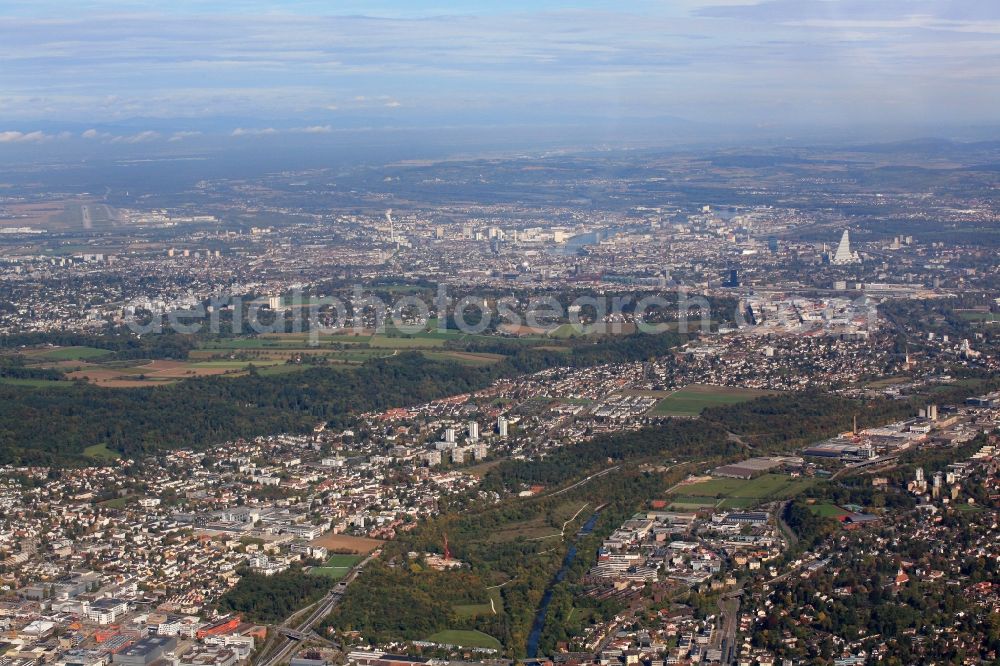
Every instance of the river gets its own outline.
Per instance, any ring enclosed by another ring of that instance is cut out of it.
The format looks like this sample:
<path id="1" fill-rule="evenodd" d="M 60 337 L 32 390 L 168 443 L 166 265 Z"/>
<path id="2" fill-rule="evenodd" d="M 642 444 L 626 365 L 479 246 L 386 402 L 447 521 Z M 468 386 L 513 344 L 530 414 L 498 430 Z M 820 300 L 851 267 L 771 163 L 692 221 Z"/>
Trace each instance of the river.
<path id="1" fill-rule="evenodd" d="M 552 600 L 554 587 L 563 581 L 577 554 L 577 548 L 574 544 L 569 546 L 561 567 L 552 580 L 544 593 L 533 623 L 527 642 L 527 658 L 533 660 L 537 658 L 538 646 L 546 621 L 549 606 Z M 600 511 L 593 514 L 579 530 L 577 537 L 589 535 L 592 531 L 600 515 Z"/>
<path id="2" fill-rule="evenodd" d="M 582 249 L 590 245 L 595 245 L 600 243 L 602 239 L 606 237 L 607 229 L 599 229 L 592 232 L 576 235 L 568 239 L 565 243 L 557 245 L 551 249 L 552 254 L 568 255 L 570 256 L 575 255 Z"/>

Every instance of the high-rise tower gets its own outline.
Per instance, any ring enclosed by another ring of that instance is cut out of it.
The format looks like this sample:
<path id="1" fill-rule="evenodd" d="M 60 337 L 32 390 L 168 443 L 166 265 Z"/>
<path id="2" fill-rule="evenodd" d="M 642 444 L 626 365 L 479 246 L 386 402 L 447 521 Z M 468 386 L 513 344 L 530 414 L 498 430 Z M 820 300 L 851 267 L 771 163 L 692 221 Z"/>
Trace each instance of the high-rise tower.
<path id="1" fill-rule="evenodd" d="M 846 265 L 860 262 L 860 259 L 856 252 L 851 252 L 849 231 L 845 229 L 835 254 L 831 262 L 836 265 Z"/>

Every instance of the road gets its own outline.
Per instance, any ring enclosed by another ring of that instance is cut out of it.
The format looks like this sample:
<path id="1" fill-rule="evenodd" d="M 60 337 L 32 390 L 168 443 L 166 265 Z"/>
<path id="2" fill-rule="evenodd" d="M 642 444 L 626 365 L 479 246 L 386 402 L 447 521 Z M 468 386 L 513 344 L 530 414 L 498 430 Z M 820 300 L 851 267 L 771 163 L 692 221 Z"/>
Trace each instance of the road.
<path id="1" fill-rule="evenodd" d="M 554 497 L 573 490 L 585 484 L 594 479 L 608 474 L 620 468 L 622 465 L 616 465 L 593 474 L 563 489 L 551 493 L 548 497 Z"/>
<path id="2" fill-rule="evenodd" d="M 786 543 L 786 550 L 791 550 L 797 547 L 798 543 L 798 538 L 794 531 L 784 520 L 784 515 L 791 500 L 787 500 L 780 504 L 774 512 L 781 536 Z"/>
<path id="3" fill-rule="evenodd" d="M 772 585 L 775 583 L 785 580 L 802 569 L 815 563 L 818 561 L 818 556 L 814 555 L 810 555 L 805 558 L 798 564 L 792 567 L 784 573 L 774 577 L 769 580 L 765 581 L 764 585 Z"/>
<path id="4" fill-rule="evenodd" d="M 312 634 L 315 625 L 330 614 L 343 597 L 349 584 L 355 580 L 366 565 L 379 555 L 381 551 L 375 550 L 359 563 L 321 599 L 310 606 L 298 611 L 282 624 L 274 629 L 274 644 L 270 639 L 254 662 L 255 666 L 276 666 L 285 660 L 302 639 Z M 293 626 L 295 619 L 303 613 L 308 613 L 304 621 Z"/>

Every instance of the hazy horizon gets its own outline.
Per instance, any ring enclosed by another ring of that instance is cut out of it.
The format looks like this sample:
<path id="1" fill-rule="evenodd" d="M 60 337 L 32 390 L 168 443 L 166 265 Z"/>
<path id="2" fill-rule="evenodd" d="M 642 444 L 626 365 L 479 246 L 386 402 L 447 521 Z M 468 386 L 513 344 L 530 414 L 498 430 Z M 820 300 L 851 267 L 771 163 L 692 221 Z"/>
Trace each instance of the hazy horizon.
<path id="1" fill-rule="evenodd" d="M 108 0 L 78 3 L 46 0 L 0 10 L 0 90 L 0 157 L 175 154 L 197 150 L 245 150 L 248 145 L 355 146 L 394 142 L 453 145 L 455 149 L 618 143 L 646 145 L 746 140 L 899 139 L 932 136 L 972 139 L 996 136 L 993 108 L 1000 99 L 1000 6 L 975 1 L 913 0 L 692 0 L 632 3 L 627 11 L 606 0 L 517 2 L 174 2 L 170 4 Z"/>

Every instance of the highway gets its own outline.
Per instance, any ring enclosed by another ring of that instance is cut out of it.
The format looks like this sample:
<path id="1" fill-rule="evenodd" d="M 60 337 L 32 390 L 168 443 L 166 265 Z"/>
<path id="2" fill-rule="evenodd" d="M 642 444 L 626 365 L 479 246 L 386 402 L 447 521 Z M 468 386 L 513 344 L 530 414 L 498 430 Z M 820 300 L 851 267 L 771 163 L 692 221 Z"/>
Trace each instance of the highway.
<path id="1" fill-rule="evenodd" d="M 290 652 L 303 640 L 312 637 L 323 639 L 314 633 L 314 626 L 330 614 L 343 597 L 349 584 L 356 579 L 364 567 L 380 554 L 380 550 L 375 550 L 359 563 L 321 599 L 312 605 L 298 611 L 286 620 L 284 624 L 274 628 L 273 638 L 269 639 L 264 648 L 254 661 L 254 666 L 276 666 L 289 657 Z M 296 626 L 290 626 L 301 613 L 308 613 L 307 618 Z"/>

